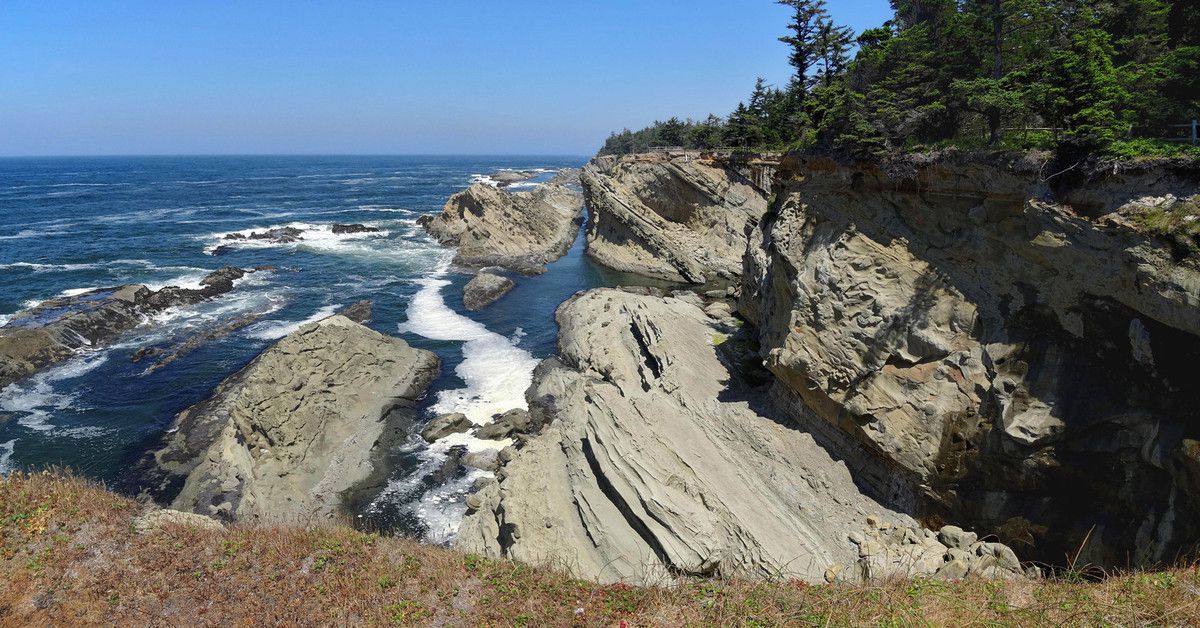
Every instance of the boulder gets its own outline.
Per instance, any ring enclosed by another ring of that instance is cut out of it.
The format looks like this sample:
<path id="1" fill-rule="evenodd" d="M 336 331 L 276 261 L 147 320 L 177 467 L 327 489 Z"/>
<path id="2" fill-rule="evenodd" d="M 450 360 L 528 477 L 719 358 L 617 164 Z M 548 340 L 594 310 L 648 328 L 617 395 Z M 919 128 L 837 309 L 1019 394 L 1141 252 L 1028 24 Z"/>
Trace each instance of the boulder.
<path id="1" fill-rule="evenodd" d="M 351 224 L 333 224 L 331 228 L 332 233 L 336 235 L 381 232 L 380 228 L 357 223 Z"/>
<path id="2" fill-rule="evenodd" d="M 459 413 L 440 415 L 431 420 L 421 431 L 421 437 L 430 444 L 453 433 L 465 433 L 475 425 L 463 414 Z"/>
<path id="3" fill-rule="evenodd" d="M 372 319 L 372 312 L 373 304 L 371 300 L 360 300 L 344 308 L 337 313 L 355 322 L 364 324 Z"/>
<path id="4" fill-rule="evenodd" d="M 303 524 L 333 523 L 343 494 L 376 472 L 380 450 L 389 439 L 386 432 L 411 415 L 415 402 L 438 372 L 438 360 L 433 353 L 412 348 L 401 339 L 386 336 L 338 315 L 304 326 L 271 346 L 242 370 L 223 381 L 210 398 L 182 411 L 176 418 L 163 447 L 153 453 L 152 462 L 159 472 L 158 497 L 171 500 L 172 508 L 230 521 Z M 182 481 L 178 495 L 168 493 Z"/>
<path id="5" fill-rule="evenodd" d="M 516 285 L 512 280 L 494 271 L 485 269 L 474 276 L 464 287 L 463 296 L 464 307 L 471 311 L 477 311 L 497 301 L 511 290 Z"/>
<path id="6" fill-rule="evenodd" d="M 221 523 L 209 517 L 191 513 L 167 509 L 155 509 L 135 518 L 132 523 L 134 531 L 139 534 L 151 534 L 159 531 L 166 527 L 179 526 L 215 531 L 223 531 L 224 527 Z"/>

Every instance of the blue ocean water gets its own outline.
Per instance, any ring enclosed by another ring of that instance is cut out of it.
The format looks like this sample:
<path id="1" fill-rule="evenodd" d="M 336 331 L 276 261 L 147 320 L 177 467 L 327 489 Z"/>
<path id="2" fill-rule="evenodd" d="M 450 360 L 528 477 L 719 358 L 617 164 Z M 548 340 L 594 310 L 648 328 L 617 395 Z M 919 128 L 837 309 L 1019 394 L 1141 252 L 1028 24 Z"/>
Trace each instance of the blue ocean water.
<path id="1" fill-rule="evenodd" d="M 447 198 L 479 176 L 504 168 L 563 168 L 583 165 L 583 157 L 399 157 L 192 157 L 0 159 L 0 325 L 16 310 L 55 296 L 97 287 L 139 282 L 155 287 L 192 284 L 219 266 L 275 266 L 279 270 L 249 275 L 231 293 L 210 302 L 163 313 L 110 347 L 80 354 L 68 363 L 0 391 L 0 472 L 58 464 L 119 486 L 133 463 L 157 442 L 178 411 L 207 397 L 218 382 L 246 364 L 270 343 L 303 324 L 364 298 L 374 301 L 372 327 L 438 353 L 444 366 L 420 410 L 426 416 L 451 409 L 482 417 L 520 403 L 532 364 L 555 351 L 554 307 L 577 290 L 620 281 L 584 258 L 581 241 L 544 275 L 520 278 L 514 292 L 481 313 L 465 313 L 460 290 L 469 278 L 448 267 L 451 252 L 433 243 L 415 223 L 418 216 L 439 211 Z M 381 524 L 439 539 L 453 533 L 462 495 L 477 474 L 461 470 L 444 477 L 445 448 L 430 450 L 416 437 L 398 448 L 392 480 L 365 512 Z M 263 315 L 259 321 L 149 374 L 130 358 L 141 347 L 166 344 L 251 313 Z M 225 233 L 286 225 L 306 228 L 305 240 L 290 244 L 237 243 L 221 255 L 211 254 Z M 382 229 L 377 233 L 334 236 L 328 227 L 334 223 L 364 223 Z"/>

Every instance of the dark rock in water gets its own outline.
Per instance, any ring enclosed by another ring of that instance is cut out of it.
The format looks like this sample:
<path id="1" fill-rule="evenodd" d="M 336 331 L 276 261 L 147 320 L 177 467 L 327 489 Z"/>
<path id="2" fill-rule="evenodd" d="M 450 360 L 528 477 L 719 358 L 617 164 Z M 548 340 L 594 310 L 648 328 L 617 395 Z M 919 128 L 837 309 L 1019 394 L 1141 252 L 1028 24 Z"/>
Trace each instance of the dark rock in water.
<path id="1" fill-rule="evenodd" d="M 142 285 L 128 285 L 94 290 L 78 295 L 47 300 L 33 308 L 18 312 L 0 332 L 0 388 L 31 375 L 73 356 L 79 349 L 101 347 L 142 323 L 145 317 L 172 307 L 195 304 L 218 296 L 232 289 L 234 280 L 245 275 L 246 271 L 230 266 L 211 273 L 201 281 L 202 289 L 190 289 L 171 286 L 155 292 Z"/>
<path id="2" fill-rule="evenodd" d="M 352 224 L 334 224 L 332 227 L 332 233 L 337 234 L 372 233 L 382 231 L 378 228 L 357 223 Z"/>
<path id="3" fill-rule="evenodd" d="M 489 269 L 485 269 L 475 276 L 464 288 L 464 306 L 471 311 L 477 311 L 497 301 L 511 290 L 515 285 L 512 280 Z"/>
<path id="4" fill-rule="evenodd" d="M 226 254 L 234 250 L 234 248 L 230 246 L 226 245 L 221 245 L 216 247 L 211 251 L 211 255 L 218 256 Z"/>
<path id="5" fill-rule="evenodd" d="M 302 240 L 303 230 L 293 227 L 281 227 L 271 229 L 261 232 L 252 232 L 247 238 L 254 240 L 266 240 L 278 243 L 290 243 Z"/>
<path id="6" fill-rule="evenodd" d="M 268 311 L 250 313 L 223 324 L 218 327 L 190 336 L 183 341 L 167 349 L 156 347 L 139 349 L 132 357 L 133 363 L 148 357 L 163 357 L 143 371 L 141 375 L 148 375 L 189 354 L 208 342 L 219 340 L 238 330 L 248 326 L 266 315 Z"/>
<path id="7" fill-rule="evenodd" d="M 467 432 L 474 424 L 464 415 L 460 413 L 453 413 L 434 418 L 426 427 L 421 430 L 421 435 L 427 442 L 432 443 L 451 434 Z"/>
<path id="8" fill-rule="evenodd" d="M 366 323 L 372 318 L 372 300 L 361 300 L 337 312 L 341 315 L 357 323 Z"/>

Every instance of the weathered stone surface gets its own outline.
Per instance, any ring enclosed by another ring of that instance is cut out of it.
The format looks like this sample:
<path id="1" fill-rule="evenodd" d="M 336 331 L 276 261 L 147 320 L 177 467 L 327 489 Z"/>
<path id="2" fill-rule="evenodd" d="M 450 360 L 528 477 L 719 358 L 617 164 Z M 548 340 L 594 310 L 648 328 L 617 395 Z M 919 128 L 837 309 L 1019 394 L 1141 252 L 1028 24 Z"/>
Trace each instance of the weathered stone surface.
<path id="1" fill-rule="evenodd" d="M 464 287 L 463 301 L 466 308 L 471 311 L 477 311 L 495 302 L 511 291 L 515 284 L 512 280 L 505 276 L 492 270 L 484 269 L 474 276 Z"/>
<path id="2" fill-rule="evenodd" d="M 337 313 L 357 323 L 365 323 L 371 320 L 372 316 L 373 304 L 371 300 L 360 300 L 344 308 Z"/>
<path id="3" fill-rule="evenodd" d="M 523 273 L 537 273 L 544 270 L 544 265 L 564 255 L 574 240 L 582 220 L 583 199 L 581 193 L 565 185 L 547 183 L 530 191 L 510 193 L 482 183 L 477 183 L 451 197 L 439 215 L 421 217 L 420 222 L 431 235 L 444 245 L 458 247 L 455 263 L 472 267 L 499 266 Z"/>
<path id="4" fill-rule="evenodd" d="M 90 291 L 79 295 L 50 299 L 33 308 L 17 312 L 6 325 L 0 328 L 0 388 L 31 375 L 73 356 L 79 349 L 104 347 L 124 333 L 143 323 L 146 317 L 172 307 L 194 304 L 223 294 L 233 289 L 235 280 L 245 275 L 247 271 L 227 266 L 204 277 L 198 290 L 171 286 L 155 291 L 141 285 L 127 285 Z"/>
<path id="5" fill-rule="evenodd" d="M 464 433 L 475 425 L 462 413 L 453 413 L 436 417 L 427 424 L 421 431 L 422 438 L 430 443 L 455 433 Z"/>
<path id="6" fill-rule="evenodd" d="M 493 417 L 492 422 L 482 426 L 474 433 L 476 437 L 489 440 L 501 440 L 515 434 L 529 434 L 540 428 L 540 424 L 535 420 L 527 410 L 521 409 L 514 409 Z"/>
<path id="7" fill-rule="evenodd" d="M 598 157 L 583 168 L 582 179 L 590 214 L 587 236 L 588 255 L 611 268 L 662 279 L 698 283 L 740 276 L 747 239 L 747 227 L 758 222 L 767 209 L 767 192 L 734 168 L 706 160 L 635 155 L 624 157 Z"/>
<path id="8" fill-rule="evenodd" d="M 357 223 L 351 224 L 333 224 L 331 228 L 332 233 L 336 235 L 364 233 L 370 233 L 381 232 L 380 228 Z"/>
<path id="9" fill-rule="evenodd" d="M 711 574 L 801 578 L 813 582 L 841 574 L 832 565 L 853 565 L 869 576 L 906 563 L 881 549 L 873 572 L 861 566 L 860 547 L 847 538 L 847 530 L 862 530 L 860 540 L 871 534 L 865 518 L 890 529 L 916 528 L 914 521 L 860 494 L 847 470 L 807 435 L 746 400 L 745 390 L 718 356 L 711 339 L 717 324 L 691 302 L 602 288 L 579 295 L 561 306 L 556 317 L 560 326 L 559 356 L 540 364 L 528 396 L 532 421 L 546 424 L 513 455 L 501 451 L 500 479 L 472 497 L 457 543 L 466 550 L 565 567 L 582 576 L 607 580 L 655 581 L 680 574 Z M 931 559 L 910 565 L 916 573 L 934 574 L 944 561 Z"/>
<path id="10" fill-rule="evenodd" d="M 746 253 L 739 312 L 760 327 L 762 354 L 778 381 L 771 394 L 805 428 L 842 455 L 872 492 L 908 512 L 932 514 L 1032 546 L 1025 556 L 1055 562 L 1086 544 L 1080 560 L 1104 565 L 1155 564 L 1200 540 L 1200 496 L 1183 463 L 1187 439 L 1200 437 L 1200 389 L 1192 384 L 1200 358 L 1200 264 L 1195 257 L 1118 219 L 1126 205 L 1169 194 L 1188 198 L 1200 185 L 1195 166 L 1100 174 L 1090 180 L 1045 182 L 1033 164 L 944 159 L 890 170 L 795 156 L 786 161 L 776 186 L 777 202 L 755 228 Z"/>
<path id="11" fill-rule="evenodd" d="M 198 528 L 216 531 L 224 531 L 224 525 L 212 518 L 197 514 L 167 509 L 156 509 L 137 517 L 133 521 L 133 529 L 140 534 L 151 534 L 159 531 L 164 527 L 173 525 Z"/>
<path id="12" fill-rule="evenodd" d="M 330 521 L 339 506 L 340 495 L 374 472 L 373 449 L 400 415 L 407 412 L 438 371 L 436 355 L 409 347 L 403 340 L 383 335 L 338 315 L 305 326 L 273 345 L 246 367 L 225 380 L 208 400 L 180 412 L 163 448 L 153 454 L 166 486 L 175 478 L 183 478 L 183 485 L 171 507 L 232 521 L 315 524 Z"/>

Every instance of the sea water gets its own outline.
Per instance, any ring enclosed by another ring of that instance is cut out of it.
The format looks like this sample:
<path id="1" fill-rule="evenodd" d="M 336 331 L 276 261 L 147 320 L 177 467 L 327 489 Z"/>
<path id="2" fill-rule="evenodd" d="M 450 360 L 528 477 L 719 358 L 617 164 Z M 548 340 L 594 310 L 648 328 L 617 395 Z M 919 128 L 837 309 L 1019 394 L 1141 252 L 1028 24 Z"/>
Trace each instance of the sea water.
<path id="1" fill-rule="evenodd" d="M 521 187 L 527 189 L 560 168 L 582 166 L 583 157 L 193 157 L 0 159 L 0 325 L 16 311 L 53 297 L 119 284 L 195 286 L 205 274 L 224 265 L 277 268 L 241 279 L 232 292 L 209 302 L 163 312 L 108 347 L 85 351 L 69 361 L 0 391 L 0 473 L 59 464 L 119 487 L 135 461 L 157 444 L 179 411 L 208 397 L 219 381 L 240 369 L 274 341 L 357 300 L 370 299 L 375 304 L 370 327 L 439 354 L 442 371 L 418 409 L 422 421 L 439 413 L 462 412 L 477 423 L 487 423 L 493 414 L 522 406 L 536 362 L 553 354 L 556 342 L 555 307 L 576 291 L 621 280 L 585 259 L 581 240 L 543 275 L 520 278 L 511 294 L 477 314 L 465 311 L 460 291 L 469 278 L 450 267 L 453 252 L 434 243 L 415 222 L 420 215 L 438 212 L 451 194 L 501 168 L 542 169 L 539 178 Z M 356 514 L 378 525 L 438 541 L 452 538 L 463 511 L 462 498 L 482 473 L 446 463 L 452 446 L 482 448 L 503 446 L 461 436 L 430 446 L 412 435 L 389 456 L 394 468 L 388 483 Z M 142 346 L 164 346 L 247 315 L 259 316 L 258 321 L 150 373 L 130 358 Z M 304 229 L 303 240 L 288 244 L 223 239 L 225 235 L 284 226 Z M 333 223 L 364 223 L 379 232 L 335 235 Z"/>

